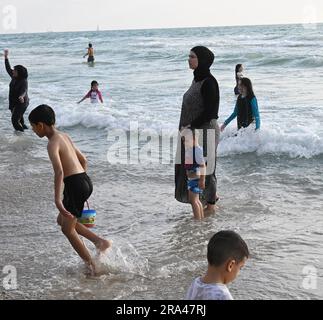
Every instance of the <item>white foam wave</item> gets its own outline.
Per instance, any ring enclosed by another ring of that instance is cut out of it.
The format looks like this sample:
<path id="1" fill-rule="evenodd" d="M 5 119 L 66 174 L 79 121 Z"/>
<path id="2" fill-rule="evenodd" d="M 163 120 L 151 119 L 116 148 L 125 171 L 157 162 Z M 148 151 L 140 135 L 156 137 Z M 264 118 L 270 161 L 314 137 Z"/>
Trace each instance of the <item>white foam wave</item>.
<path id="1" fill-rule="evenodd" d="M 242 129 L 237 133 L 233 129 L 226 132 L 222 135 L 218 150 L 218 156 L 224 156 L 254 152 L 260 155 L 265 155 L 269 154 L 278 155 L 286 155 L 292 158 L 306 158 L 308 159 L 323 154 L 323 139 L 309 129 L 298 126 L 291 131 L 283 130 L 279 128 L 262 128 L 259 132 L 255 132 L 253 128 Z"/>
<path id="2" fill-rule="evenodd" d="M 231 155 L 255 152 L 259 155 L 284 155 L 294 158 L 311 158 L 323 154 L 323 138 L 321 132 L 317 126 L 309 127 L 297 125 L 291 128 L 286 127 L 282 128 L 277 124 L 271 126 L 264 124 L 259 132 L 255 132 L 253 128 L 242 129 L 238 133 L 234 127 L 228 128 L 222 133 L 218 151 L 219 156 L 227 156 Z M 155 135 L 162 135 L 167 138 L 173 137 L 177 130 L 176 122 L 171 122 L 160 119 L 151 119 L 143 114 L 136 119 L 132 119 L 130 115 L 124 110 L 120 110 L 102 105 L 93 105 L 85 103 L 80 105 L 70 105 L 60 108 L 56 108 L 57 120 L 58 127 L 65 127 L 82 126 L 86 128 L 96 128 L 100 130 L 119 129 L 129 130 L 132 121 L 137 121 L 139 126 L 139 133 Z"/>

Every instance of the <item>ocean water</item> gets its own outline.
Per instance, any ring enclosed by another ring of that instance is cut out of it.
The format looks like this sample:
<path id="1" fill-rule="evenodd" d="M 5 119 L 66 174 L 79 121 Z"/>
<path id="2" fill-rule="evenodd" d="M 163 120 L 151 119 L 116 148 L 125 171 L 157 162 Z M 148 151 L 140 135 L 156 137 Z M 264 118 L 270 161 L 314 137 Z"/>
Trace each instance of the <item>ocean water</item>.
<path id="1" fill-rule="evenodd" d="M 46 139 L 40 139 L 29 130 L 23 135 L 15 134 L 11 126 L 7 99 L 9 79 L 2 63 L 0 67 L 0 172 L 1 178 L 0 199 L 1 214 L 0 233 L 0 299 L 182 299 L 192 280 L 206 270 L 206 246 L 211 236 L 219 230 L 230 229 L 239 232 L 249 245 L 251 256 L 241 274 L 229 287 L 234 299 L 323 299 L 323 253 L 322 248 L 323 226 L 323 183 L 322 176 L 323 152 L 323 96 L 322 89 L 323 67 L 323 24 L 313 29 L 298 25 L 267 26 L 63 33 L 0 35 L 0 48 L 10 48 L 11 65 L 22 64 L 28 67 L 30 104 L 27 114 L 39 104 L 47 103 L 56 110 L 58 127 L 69 134 L 89 160 L 89 173 L 94 183 L 94 192 L 89 203 L 98 212 L 96 232 L 114 241 L 113 249 L 101 261 L 102 275 L 95 278 L 85 277 L 83 264 L 56 225 L 56 211 L 53 200 L 53 174 L 46 150 Z M 212 72 L 219 82 L 221 97 L 219 123 L 223 122 L 233 109 L 235 101 L 234 91 L 234 64 L 244 63 L 246 75 L 252 79 L 260 110 L 262 125 L 260 132 L 244 131 L 235 136 L 236 126 L 234 122 L 222 133 L 218 153 L 217 175 L 218 179 L 219 208 L 216 214 L 200 222 L 194 221 L 190 206 L 175 201 L 172 157 L 173 153 L 172 143 L 159 146 L 159 136 L 169 142 L 178 125 L 182 98 L 193 79 L 187 63 L 189 49 L 196 45 L 206 45 L 216 54 Z M 90 89 L 90 81 L 98 80 L 105 101 L 104 105 L 94 106 L 87 102 L 75 104 Z M 127 145 L 120 147 L 119 163 L 110 159 L 116 132 L 125 137 L 137 126 L 139 133 L 131 132 L 130 161 L 127 161 Z M 6 290 L 3 285 L 6 274 L 1 269 L 9 264 L 17 269 L 17 289 Z M 89 67 L 82 56 L 89 41 L 94 43 L 96 64 Z M 158 155 L 147 152 L 147 144 L 154 150 L 163 149 L 163 162 Z M 89 243 L 90 250 L 95 255 L 94 247 Z M 147 143 L 148 135 L 154 137 Z"/>

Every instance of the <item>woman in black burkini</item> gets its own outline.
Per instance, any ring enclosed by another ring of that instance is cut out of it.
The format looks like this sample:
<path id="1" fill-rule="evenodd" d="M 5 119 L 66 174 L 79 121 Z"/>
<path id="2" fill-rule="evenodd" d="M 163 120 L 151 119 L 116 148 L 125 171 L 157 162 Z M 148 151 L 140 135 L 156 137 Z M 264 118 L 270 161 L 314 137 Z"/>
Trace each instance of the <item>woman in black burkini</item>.
<path id="1" fill-rule="evenodd" d="M 205 183 L 205 189 L 202 196 L 202 201 L 206 204 L 205 211 L 205 215 L 215 211 L 215 204 L 218 199 L 217 194 L 217 182 L 215 174 L 216 162 L 216 152 L 220 134 L 219 126 L 217 122 L 219 105 L 219 89 L 217 81 L 210 72 L 210 68 L 214 60 L 214 54 L 207 48 L 202 46 L 198 46 L 191 49 L 189 56 L 189 67 L 194 70 L 194 79 L 190 88 L 184 95 L 179 126 L 180 130 L 190 127 L 193 129 L 203 129 L 203 134 L 199 134 L 203 141 L 203 150 L 206 157 L 207 163 Z M 187 180 L 185 168 L 185 152 L 182 140 L 178 145 L 177 152 L 175 170 L 175 197 L 179 202 L 188 203 L 188 199 Z"/>
<path id="2" fill-rule="evenodd" d="M 8 73 L 11 78 L 9 93 L 9 108 L 12 114 L 11 121 L 12 119 L 12 124 L 15 130 L 23 132 L 26 129 L 28 129 L 24 122 L 23 116 L 29 104 L 28 91 L 28 82 L 27 80 L 28 76 L 28 72 L 26 68 L 20 65 L 16 65 L 12 71 L 8 57 L 8 50 L 5 50 L 4 54 L 5 60 L 5 66 Z"/>

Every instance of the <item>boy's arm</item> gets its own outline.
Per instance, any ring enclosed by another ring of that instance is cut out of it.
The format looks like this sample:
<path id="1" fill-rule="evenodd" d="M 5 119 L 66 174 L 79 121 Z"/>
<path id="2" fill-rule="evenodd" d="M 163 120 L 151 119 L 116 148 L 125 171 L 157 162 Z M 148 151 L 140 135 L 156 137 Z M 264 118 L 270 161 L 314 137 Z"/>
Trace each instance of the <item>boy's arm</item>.
<path id="1" fill-rule="evenodd" d="M 85 171 L 87 171 L 87 160 L 86 158 L 82 153 L 74 144 L 70 138 L 71 137 L 67 136 L 74 149 L 78 159 L 80 163 L 84 170 Z"/>
<path id="2" fill-rule="evenodd" d="M 199 184 L 199 188 L 203 190 L 205 189 L 205 178 L 206 168 L 205 164 L 201 165 L 200 166 L 200 175 Z"/>
<path id="3" fill-rule="evenodd" d="M 84 170 L 85 171 L 87 171 L 87 161 L 86 157 L 82 154 L 80 150 L 74 146 L 75 151 L 78 159 Z"/>
<path id="4" fill-rule="evenodd" d="M 203 190 L 205 189 L 205 178 L 206 170 L 205 161 L 203 155 L 203 149 L 201 148 L 197 148 L 199 149 L 195 149 L 195 157 L 196 161 L 199 165 L 200 172 L 199 183 L 199 188 Z"/>
<path id="5" fill-rule="evenodd" d="M 62 202 L 61 198 L 63 179 L 63 169 L 59 154 L 59 149 L 57 144 L 49 144 L 47 150 L 48 148 L 48 152 L 50 160 L 51 160 L 54 171 L 54 177 L 55 199 L 55 204 L 57 208 L 61 214 L 67 217 L 74 217 L 71 213 L 66 210 Z"/>
<path id="6" fill-rule="evenodd" d="M 82 57 L 84 58 L 89 55 L 89 49 L 88 52 Z"/>

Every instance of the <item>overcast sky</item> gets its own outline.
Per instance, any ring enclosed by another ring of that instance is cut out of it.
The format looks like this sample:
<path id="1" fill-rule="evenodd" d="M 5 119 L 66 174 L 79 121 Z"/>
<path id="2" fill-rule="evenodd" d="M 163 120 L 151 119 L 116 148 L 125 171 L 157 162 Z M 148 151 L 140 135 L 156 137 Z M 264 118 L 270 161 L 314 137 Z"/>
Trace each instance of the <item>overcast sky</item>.
<path id="1" fill-rule="evenodd" d="M 183 27 L 240 25 L 299 23 L 308 22 L 312 23 L 323 22 L 323 0 L 245 0 L 241 1 L 231 0 L 107 0 L 0 0 L 0 33 L 59 31 L 71 31 L 94 30 L 99 26 L 100 30 Z M 16 23 L 12 19 L 16 10 Z"/>

